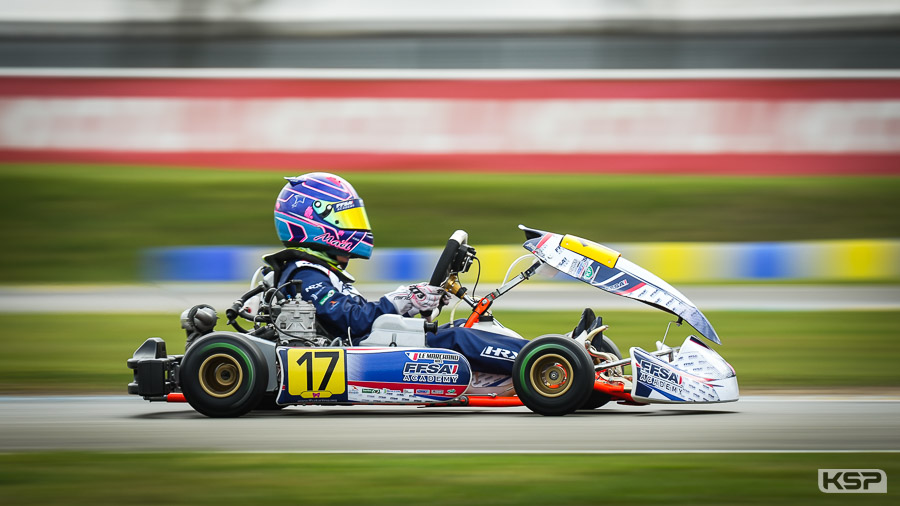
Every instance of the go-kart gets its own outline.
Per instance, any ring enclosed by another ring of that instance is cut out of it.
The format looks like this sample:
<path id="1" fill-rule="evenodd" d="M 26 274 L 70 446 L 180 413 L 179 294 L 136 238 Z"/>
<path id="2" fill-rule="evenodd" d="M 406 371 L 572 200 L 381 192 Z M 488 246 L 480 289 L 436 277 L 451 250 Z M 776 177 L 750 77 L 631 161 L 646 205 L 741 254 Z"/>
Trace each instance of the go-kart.
<path id="1" fill-rule="evenodd" d="M 511 376 L 473 372 L 466 357 L 454 350 L 426 347 L 426 332 L 438 332 L 437 322 L 386 314 L 376 318 L 370 334 L 355 347 L 348 337 L 332 337 L 317 329 L 314 306 L 298 298 L 285 298 L 271 267 L 266 266 L 254 273 L 250 289 L 226 311 L 227 321 L 236 331 L 214 331 L 219 315 L 208 305 L 197 305 L 182 313 L 181 322 L 188 336 L 184 355 L 167 355 L 165 342 L 159 338 L 148 338 L 127 362 L 135 375 L 127 390 L 150 401 L 187 402 L 197 411 L 211 417 L 237 417 L 256 409 L 278 409 L 291 405 L 396 404 L 426 406 L 524 406 L 541 415 L 564 415 L 580 409 L 595 409 L 611 401 L 632 405 L 656 403 L 708 403 L 737 401 L 739 393 L 735 370 L 719 355 L 695 336 L 689 336 L 680 347 L 665 346 L 665 334 L 653 352 L 633 346 L 627 359 L 604 332 L 608 327 L 587 308 L 573 332 L 535 337 L 519 351 L 485 349 L 514 362 Z M 686 322 L 707 339 L 720 345 L 720 339 L 705 316 L 684 296 L 666 282 L 622 257 L 617 251 L 584 239 L 521 227 L 529 254 L 511 264 L 507 277 L 519 260 L 530 259 L 532 265 L 476 301 L 460 283 L 459 275 L 468 271 L 477 257 L 464 231 L 455 231 L 440 255 L 429 283 L 444 288 L 472 310 L 467 318 L 453 322 L 449 323 L 510 336 L 521 337 L 495 319 L 489 309 L 498 298 L 546 267 L 605 291 L 637 300 L 678 317 L 675 324 Z M 253 329 L 244 329 L 239 319 L 253 323 Z"/>

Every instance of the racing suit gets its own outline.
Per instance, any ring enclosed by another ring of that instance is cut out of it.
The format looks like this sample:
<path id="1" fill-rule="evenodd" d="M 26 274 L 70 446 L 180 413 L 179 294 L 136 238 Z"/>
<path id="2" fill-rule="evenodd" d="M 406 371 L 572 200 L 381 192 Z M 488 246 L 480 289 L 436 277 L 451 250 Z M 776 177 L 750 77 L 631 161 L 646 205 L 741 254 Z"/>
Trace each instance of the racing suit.
<path id="1" fill-rule="evenodd" d="M 395 304 L 385 295 L 376 302 L 368 302 L 352 285 L 354 280 L 349 274 L 321 259 L 298 250 L 290 249 L 265 258 L 275 270 L 277 287 L 294 280 L 303 281 L 298 291 L 291 283 L 281 289 L 287 297 L 298 297 L 315 305 L 317 324 L 332 337 L 348 337 L 355 346 L 368 335 L 376 318 L 384 314 L 398 314 Z M 467 358 L 474 371 L 510 375 L 516 355 L 528 341 L 524 339 L 500 335 L 480 330 L 457 326 L 451 327 L 447 324 L 440 327 L 436 334 L 426 333 L 426 342 L 429 347 L 452 349 L 459 352 Z"/>

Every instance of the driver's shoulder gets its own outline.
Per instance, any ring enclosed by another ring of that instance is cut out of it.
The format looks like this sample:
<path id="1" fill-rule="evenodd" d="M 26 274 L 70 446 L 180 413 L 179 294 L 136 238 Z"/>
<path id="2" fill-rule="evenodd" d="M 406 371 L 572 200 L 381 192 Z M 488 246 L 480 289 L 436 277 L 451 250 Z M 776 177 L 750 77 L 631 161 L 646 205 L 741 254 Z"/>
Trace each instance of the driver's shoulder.
<path id="1" fill-rule="evenodd" d="M 288 277 L 293 280 L 300 279 L 307 281 L 317 280 L 318 281 L 328 281 L 329 284 L 335 284 L 336 278 L 327 268 L 310 262 L 302 261 L 297 261 L 287 273 Z"/>

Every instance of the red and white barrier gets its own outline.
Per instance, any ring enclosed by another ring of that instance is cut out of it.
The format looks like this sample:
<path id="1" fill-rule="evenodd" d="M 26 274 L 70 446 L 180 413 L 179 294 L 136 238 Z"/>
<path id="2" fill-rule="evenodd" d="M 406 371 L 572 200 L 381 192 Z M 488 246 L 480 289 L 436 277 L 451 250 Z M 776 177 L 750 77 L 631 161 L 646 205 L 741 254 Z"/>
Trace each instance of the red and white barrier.
<path id="1" fill-rule="evenodd" d="M 474 170 L 607 172 L 672 172 L 750 174 L 900 174 L 900 78 L 860 79 L 810 78 L 502 79 L 367 79 L 26 76 L 0 76 L 0 161 L 104 162 L 193 165 L 227 167 L 350 170 Z"/>

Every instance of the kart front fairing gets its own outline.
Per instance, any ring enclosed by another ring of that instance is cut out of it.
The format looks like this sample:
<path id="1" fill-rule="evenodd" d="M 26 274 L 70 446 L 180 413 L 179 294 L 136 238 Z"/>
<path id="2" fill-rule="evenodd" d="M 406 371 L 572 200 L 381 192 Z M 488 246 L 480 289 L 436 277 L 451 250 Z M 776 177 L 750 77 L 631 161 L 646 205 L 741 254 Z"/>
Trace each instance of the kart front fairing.
<path id="1" fill-rule="evenodd" d="M 687 322 L 703 336 L 716 344 L 721 344 L 719 337 L 706 317 L 687 297 L 659 277 L 622 257 L 620 253 L 600 244 L 571 235 L 564 235 L 532 229 L 520 225 L 519 228 L 525 232 L 527 239 L 523 246 L 545 264 L 573 278 L 610 293 L 636 300 L 677 316 Z"/>

